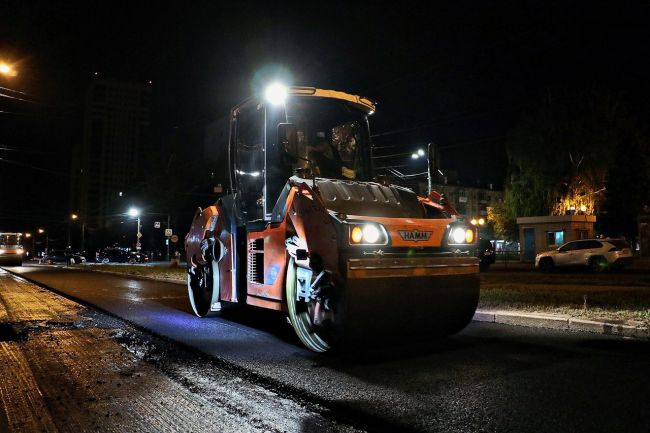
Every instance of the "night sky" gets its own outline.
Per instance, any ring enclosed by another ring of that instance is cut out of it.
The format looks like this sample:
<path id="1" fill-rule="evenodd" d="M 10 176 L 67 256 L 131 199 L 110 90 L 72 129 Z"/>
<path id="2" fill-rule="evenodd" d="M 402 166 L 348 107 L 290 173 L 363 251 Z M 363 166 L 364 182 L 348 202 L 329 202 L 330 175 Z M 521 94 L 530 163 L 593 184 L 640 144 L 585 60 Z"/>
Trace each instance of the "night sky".
<path id="1" fill-rule="evenodd" d="M 503 184 L 507 169 L 504 140 L 522 114 L 535 108 L 548 88 L 602 88 L 624 94 L 632 111 L 646 117 L 650 51 L 648 2 L 546 1 L 488 2 L 470 1 L 438 2 L 327 2 L 291 4 L 284 2 L 227 2 L 176 2 L 174 7 L 162 8 L 161 3 L 105 2 L 101 5 L 61 2 L 1 1 L 0 6 L 0 59 L 16 62 L 21 74 L 10 81 L 0 78 L 0 86 L 21 91 L 25 94 L 7 93 L 36 103 L 0 97 L 0 168 L 0 224 L 23 230 L 38 223 L 37 219 L 57 222 L 67 214 L 70 147 L 81 138 L 82 95 L 93 74 L 143 82 L 152 81 L 154 96 L 152 129 L 161 136 L 173 128 L 196 128 L 223 115 L 270 76 L 282 70 L 293 77 L 293 84 L 336 89 L 367 96 L 379 102 L 373 126 L 377 146 L 393 146 L 398 151 L 410 151 L 433 141 L 442 146 L 442 168 L 457 170 L 462 181 Z M 40 217 L 33 217 L 37 205 Z"/>

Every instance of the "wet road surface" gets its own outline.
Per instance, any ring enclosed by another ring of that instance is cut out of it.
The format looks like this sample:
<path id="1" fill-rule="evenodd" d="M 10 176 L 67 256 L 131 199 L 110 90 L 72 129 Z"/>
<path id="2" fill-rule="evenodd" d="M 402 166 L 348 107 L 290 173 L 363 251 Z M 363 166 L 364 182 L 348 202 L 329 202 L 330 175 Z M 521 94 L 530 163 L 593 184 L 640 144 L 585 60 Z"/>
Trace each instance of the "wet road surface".
<path id="1" fill-rule="evenodd" d="M 215 318 L 199 319 L 190 314 L 185 287 L 181 285 L 49 267 L 22 267 L 11 270 L 122 318 L 151 331 L 218 358 L 235 367 L 236 374 L 250 374 L 277 387 L 286 387 L 296 393 L 322 402 L 345 418 L 358 419 L 361 426 L 372 430 L 401 431 L 581 431 L 648 431 L 650 427 L 650 404 L 647 394 L 650 384 L 650 344 L 644 342 L 605 336 L 489 324 L 473 323 L 459 335 L 428 347 L 392 347 L 361 354 L 318 355 L 302 349 L 282 316 L 252 309 Z"/>

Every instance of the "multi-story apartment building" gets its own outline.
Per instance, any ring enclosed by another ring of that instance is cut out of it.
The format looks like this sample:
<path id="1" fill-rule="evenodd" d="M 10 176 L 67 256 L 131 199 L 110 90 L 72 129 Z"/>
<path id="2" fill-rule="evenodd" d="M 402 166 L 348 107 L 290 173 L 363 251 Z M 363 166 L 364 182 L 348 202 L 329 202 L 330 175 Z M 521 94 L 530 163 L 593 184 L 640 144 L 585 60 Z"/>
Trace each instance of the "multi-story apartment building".
<path id="1" fill-rule="evenodd" d="M 125 192 L 131 187 L 141 165 L 139 160 L 150 118 L 150 109 L 151 89 L 150 85 L 107 79 L 94 79 L 89 86 L 85 100 L 83 140 L 73 156 L 72 197 L 71 208 L 79 211 L 87 225 L 99 227 L 105 224 L 107 216 L 117 211 L 116 206 Z"/>

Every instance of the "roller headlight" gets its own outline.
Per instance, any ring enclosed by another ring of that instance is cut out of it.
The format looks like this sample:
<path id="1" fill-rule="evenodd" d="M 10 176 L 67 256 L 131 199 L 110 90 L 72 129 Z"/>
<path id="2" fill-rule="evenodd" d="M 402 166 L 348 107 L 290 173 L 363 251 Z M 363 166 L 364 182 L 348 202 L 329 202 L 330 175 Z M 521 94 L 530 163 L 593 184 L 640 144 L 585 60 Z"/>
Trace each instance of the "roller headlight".
<path id="1" fill-rule="evenodd" d="M 459 245 L 470 244 L 474 243 L 476 238 L 475 233 L 475 229 L 471 227 L 465 226 L 452 226 L 449 231 L 448 240 L 448 244 L 453 245 Z"/>
<path id="2" fill-rule="evenodd" d="M 385 228 L 379 224 L 371 223 L 364 223 L 366 224 L 352 225 L 350 227 L 350 232 L 349 241 L 351 245 L 386 245 L 388 242 L 388 237 Z"/>
<path id="3" fill-rule="evenodd" d="M 356 244 L 361 243 L 361 242 L 363 238 L 363 231 L 361 227 L 357 226 L 356 226 L 352 228 L 350 238 L 352 242 Z"/>
<path id="4" fill-rule="evenodd" d="M 373 244 L 377 243 L 380 237 L 380 232 L 377 226 L 369 224 L 368 224 L 363 227 L 363 238 L 365 242 Z"/>

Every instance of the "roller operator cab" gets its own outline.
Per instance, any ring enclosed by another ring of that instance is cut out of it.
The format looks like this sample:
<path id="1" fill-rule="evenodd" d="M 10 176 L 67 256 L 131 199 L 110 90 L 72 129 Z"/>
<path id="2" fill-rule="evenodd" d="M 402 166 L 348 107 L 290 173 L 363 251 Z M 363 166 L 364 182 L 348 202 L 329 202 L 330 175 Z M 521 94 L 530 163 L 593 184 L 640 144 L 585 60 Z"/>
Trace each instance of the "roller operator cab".
<path id="1" fill-rule="evenodd" d="M 413 339 L 430 339 L 455 333 L 467 325 L 475 312 L 479 297 L 478 261 L 473 254 L 477 237 L 476 229 L 433 193 L 426 199 L 403 187 L 372 181 L 372 158 L 368 119 L 376 105 L 366 98 L 340 92 L 302 87 L 284 88 L 278 85 L 270 87 L 265 96 L 250 98 L 231 110 L 229 153 L 230 166 L 230 194 L 221 197 L 216 204 L 197 211 L 185 243 L 188 267 L 188 288 L 191 307 L 198 316 L 208 316 L 230 305 L 245 304 L 286 312 L 300 340 L 311 350 L 323 352 L 338 344 Z"/>

